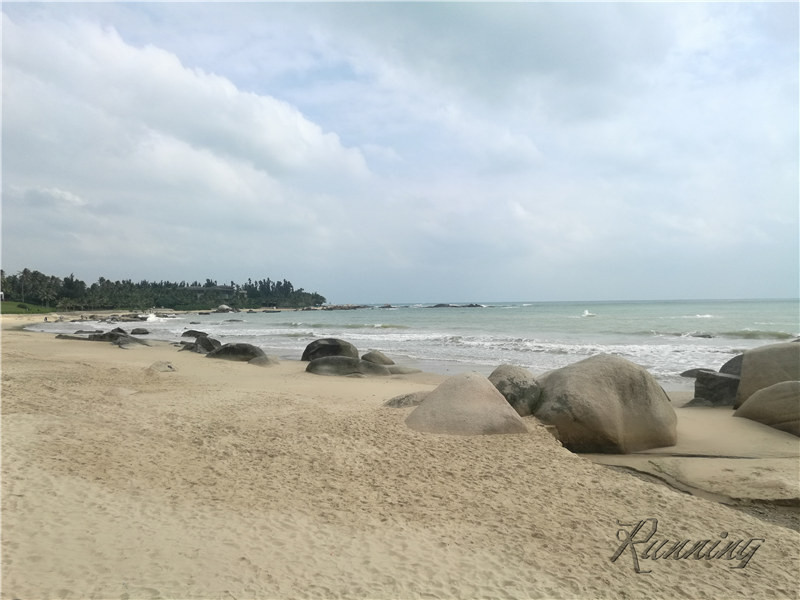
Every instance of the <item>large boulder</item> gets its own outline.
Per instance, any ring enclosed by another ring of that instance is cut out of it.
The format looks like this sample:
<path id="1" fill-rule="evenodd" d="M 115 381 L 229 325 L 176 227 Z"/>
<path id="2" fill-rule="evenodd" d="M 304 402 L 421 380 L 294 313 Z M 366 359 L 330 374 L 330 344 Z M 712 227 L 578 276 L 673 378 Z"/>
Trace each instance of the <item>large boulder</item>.
<path id="1" fill-rule="evenodd" d="M 493 384 L 520 416 L 524 417 L 534 414 L 539 405 L 541 398 L 541 390 L 532 373 L 526 369 L 513 365 L 505 364 L 497 367 L 489 376 L 489 381 Z"/>
<path id="2" fill-rule="evenodd" d="M 565 447 L 575 452 L 598 453 L 628 453 L 639 450 L 675 445 L 677 438 L 676 428 L 677 418 L 666 394 L 654 378 L 642 367 L 619 357 L 601 354 L 549 372 L 537 379 L 542 389 L 542 401 L 535 414 L 538 419 L 557 428 L 559 438 Z"/>
<path id="3" fill-rule="evenodd" d="M 368 375 L 381 376 L 389 376 L 391 373 L 387 367 L 372 362 L 346 356 L 325 356 L 310 361 L 306 368 L 307 372 L 320 375 L 351 376 L 364 376 Z"/>
<path id="4" fill-rule="evenodd" d="M 251 344 L 245 343 L 229 343 L 221 346 L 206 354 L 206 358 L 215 358 L 236 361 L 240 361 L 247 362 L 260 357 L 267 357 L 262 349 Z"/>
<path id="5" fill-rule="evenodd" d="M 359 359 L 358 351 L 354 345 L 341 339 L 333 338 L 326 338 L 316 340 L 307 345 L 301 357 L 301 361 L 311 361 L 320 358 L 331 356 L 345 356 L 355 359 Z"/>
<path id="6" fill-rule="evenodd" d="M 754 393 L 734 412 L 734 416 L 747 418 L 795 435 L 800 437 L 800 381 L 784 381 L 759 390 Z"/>
<path id="7" fill-rule="evenodd" d="M 739 408 L 749 397 L 757 391 L 783 381 L 800 381 L 800 344 L 791 342 L 772 344 L 748 350 L 744 354 L 741 367 L 741 379 L 738 390 L 735 408 Z"/>
<path id="8" fill-rule="evenodd" d="M 429 393 L 405 421 L 408 426 L 416 431 L 457 435 L 474 435 L 527 433 L 528 429 L 521 418 L 489 380 L 484 376 L 474 372 L 470 372 L 450 377 Z"/>

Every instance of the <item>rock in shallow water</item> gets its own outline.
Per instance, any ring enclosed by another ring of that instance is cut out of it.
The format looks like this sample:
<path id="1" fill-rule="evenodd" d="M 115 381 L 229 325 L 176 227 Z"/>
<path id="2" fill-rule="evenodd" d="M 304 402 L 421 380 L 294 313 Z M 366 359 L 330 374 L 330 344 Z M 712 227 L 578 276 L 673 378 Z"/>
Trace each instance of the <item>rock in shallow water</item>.
<path id="1" fill-rule="evenodd" d="M 353 375 L 360 376 L 372 375 L 375 376 L 387 376 L 391 374 L 388 368 L 385 366 L 351 357 L 345 356 L 327 356 L 310 361 L 306 368 L 307 372 L 320 375 L 349 376 Z"/>

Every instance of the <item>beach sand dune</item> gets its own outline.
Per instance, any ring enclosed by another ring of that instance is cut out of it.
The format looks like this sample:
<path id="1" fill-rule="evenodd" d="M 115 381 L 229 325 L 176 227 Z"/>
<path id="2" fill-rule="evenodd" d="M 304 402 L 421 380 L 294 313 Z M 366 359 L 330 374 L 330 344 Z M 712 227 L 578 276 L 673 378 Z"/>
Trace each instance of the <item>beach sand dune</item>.
<path id="1" fill-rule="evenodd" d="M 270 368 L 213 360 L 163 344 L 121 349 L 108 344 L 63 340 L 13 329 L 14 319 L 3 316 L 2 367 L 2 598 L 659 598 L 797 598 L 800 534 L 729 508 L 615 471 L 569 452 L 531 419 L 530 434 L 465 437 L 417 433 L 403 424 L 411 409 L 384 408 L 384 401 L 403 393 L 432 389 L 441 378 L 427 374 L 358 379 L 315 376 L 304 372 L 305 363 L 287 361 Z M 630 550 L 610 561 L 620 544 L 617 531 L 645 519 L 658 519 L 658 539 L 764 540 L 745 567 L 727 559 L 643 560 L 638 574 Z M 169 361 L 177 370 L 163 373 L 149 368 L 156 361 Z"/>

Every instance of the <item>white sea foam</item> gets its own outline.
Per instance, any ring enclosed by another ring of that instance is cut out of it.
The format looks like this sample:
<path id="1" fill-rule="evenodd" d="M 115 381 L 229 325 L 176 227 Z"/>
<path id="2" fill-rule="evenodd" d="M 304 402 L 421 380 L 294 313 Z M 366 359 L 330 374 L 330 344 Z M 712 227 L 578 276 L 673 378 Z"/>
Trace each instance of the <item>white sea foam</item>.
<path id="1" fill-rule="evenodd" d="M 298 359 L 307 344 L 321 337 L 337 337 L 354 343 L 358 349 L 379 348 L 390 356 L 414 359 L 420 368 L 436 369 L 446 364 L 449 373 L 458 366 L 489 371 L 502 362 L 521 365 L 537 373 L 563 366 L 598 353 L 616 354 L 646 367 L 667 386 L 686 385 L 679 373 L 693 367 L 718 368 L 729 358 L 745 349 L 794 337 L 799 329 L 797 302 L 735 302 L 597 303 L 591 306 L 600 318 L 582 318 L 586 304 L 568 303 L 500 303 L 487 306 L 514 310 L 480 310 L 476 308 L 441 308 L 434 310 L 415 310 L 426 305 L 397 306 L 395 311 L 377 308 L 352 311 L 316 311 L 308 322 L 290 318 L 276 323 L 275 315 L 258 313 L 181 315 L 176 318 L 148 317 L 149 338 L 179 341 L 185 328 L 200 329 L 224 343 L 240 341 L 254 344 L 282 357 Z M 125 323 L 114 324 L 86 320 L 79 323 L 57 322 L 40 323 L 28 328 L 55 333 L 74 334 L 77 329 L 110 329 L 117 325 L 128 327 Z"/>

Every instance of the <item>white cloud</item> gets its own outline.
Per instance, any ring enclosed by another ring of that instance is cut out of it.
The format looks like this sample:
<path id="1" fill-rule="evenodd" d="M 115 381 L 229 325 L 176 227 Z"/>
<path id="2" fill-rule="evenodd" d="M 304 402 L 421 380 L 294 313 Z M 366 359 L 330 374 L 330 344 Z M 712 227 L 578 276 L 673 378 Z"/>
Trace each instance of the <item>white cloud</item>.
<path id="1" fill-rule="evenodd" d="M 633 4 L 157 4 L 3 5 L 3 267 L 69 273 L 75 262 L 86 265 L 83 277 L 183 278 L 281 276 L 340 301 L 392 301 L 440 298 L 474 300 L 542 298 L 640 297 L 647 290 L 676 288 L 675 295 L 789 295 L 797 288 L 798 95 L 797 6 L 790 5 Z M 759 290 L 712 281 L 702 267 L 722 260 L 741 266 L 740 282 L 759 272 L 781 273 Z"/>

